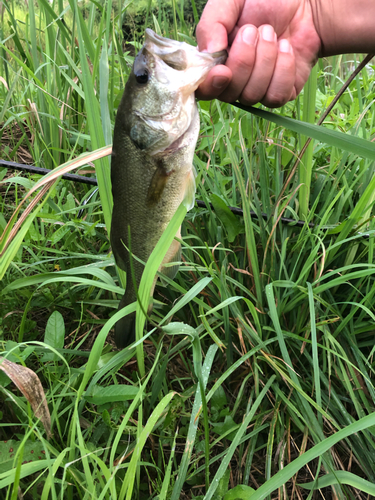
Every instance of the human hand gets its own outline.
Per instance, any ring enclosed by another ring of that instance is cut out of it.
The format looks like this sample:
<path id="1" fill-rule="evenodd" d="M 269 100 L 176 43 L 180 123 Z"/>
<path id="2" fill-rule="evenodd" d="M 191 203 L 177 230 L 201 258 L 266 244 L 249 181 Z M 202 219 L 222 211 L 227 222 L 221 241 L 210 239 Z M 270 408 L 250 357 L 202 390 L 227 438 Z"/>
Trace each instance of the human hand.
<path id="1" fill-rule="evenodd" d="M 200 86 L 196 94 L 199 99 L 210 99 L 217 98 L 226 102 L 238 100 L 246 106 L 260 102 L 269 107 L 278 107 L 295 98 L 302 89 L 318 56 L 321 46 L 321 42 L 315 27 L 310 2 L 306 0 L 208 0 L 197 29 L 198 46 L 201 51 L 215 52 L 226 48 L 229 54 L 225 65 L 217 66 L 211 70 L 206 79 Z"/>

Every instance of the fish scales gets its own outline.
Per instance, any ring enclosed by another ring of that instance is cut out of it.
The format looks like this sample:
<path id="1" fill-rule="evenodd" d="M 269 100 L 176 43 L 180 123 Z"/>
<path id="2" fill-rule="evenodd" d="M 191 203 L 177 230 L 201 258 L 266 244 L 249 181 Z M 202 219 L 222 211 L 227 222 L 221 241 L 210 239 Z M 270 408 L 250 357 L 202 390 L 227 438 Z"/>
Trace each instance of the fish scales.
<path id="1" fill-rule="evenodd" d="M 150 30 L 146 30 L 145 44 L 135 59 L 116 117 L 111 165 L 112 190 L 114 203 L 111 230 L 111 244 L 117 265 L 127 273 L 126 291 L 120 302 L 119 309 L 135 301 L 137 296 L 131 277 L 130 259 L 133 268 L 136 286 L 138 286 L 145 266 L 136 259 L 146 262 L 182 201 L 190 208 L 194 205 L 195 179 L 193 164 L 194 151 L 199 132 L 199 115 L 193 93 L 213 66 L 225 61 L 226 53 L 211 54 L 199 52 L 196 48 L 184 43 L 160 37 Z M 115 340 L 118 347 L 125 347 L 135 339 L 135 314 L 123 317 L 115 326 Z M 160 271 L 173 278 L 178 266 L 164 268 L 163 264 L 180 260 L 180 244 L 174 240 L 163 261 Z M 133 256 L 128 252 L 129 247 Z M 155 285 L 155 278 L 151 294 Z"/>

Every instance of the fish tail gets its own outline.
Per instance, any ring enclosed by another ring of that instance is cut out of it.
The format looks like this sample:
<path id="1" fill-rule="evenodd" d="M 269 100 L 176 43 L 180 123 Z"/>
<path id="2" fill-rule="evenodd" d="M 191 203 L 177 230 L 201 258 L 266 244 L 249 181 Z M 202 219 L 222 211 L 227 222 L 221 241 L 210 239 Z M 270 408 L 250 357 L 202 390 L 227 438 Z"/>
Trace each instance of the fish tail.
<path id="1" fill-rule="evenodd" d="M 135 311 L 121 318 L 115 325 L 115 342 L 117 347 L 121 349 L 126 347 L 135 341 Z M 118 309 L 119 311 L 123 308 L 136 300 L 134 296 L 133 290 L 131 286 L 128 286 L 126 292 L 120 301 Z M 132 289 L 129 291 L 128 289 Z"/>
<path id="2" fill-rule="evenodd" d="M 121 349 L 125 348 L 135 341 L 135 312 L 123 317 L 115 325 L 115 341 L 117 348 Z M 123 307 L 120 305 L 119 310 Z"/>
<path id="3" fill-rule="evenodd" d="M 115 331 L 115 341 L 116 345 L 120 350 L 128 346 L 136 340 L 135 331 L 135 327 L 136 313 L 134 312 L 125 316 L 118 320 L 114 327 Z M 129 283 L 129 289 L 127 288 L 126 292 L 120 301 L 119 305 L 118 310 L 120 310 L 126 306 L 137 300 L 135 294 L 134 289 Z M 153 306 L 152 303 L 150 303 L 147 310 L 147 315 L 151 314 Z M 152 287 L 151 292 L 151 298 L 155 287 L 156 280 L 157 278 L 155 277 Z"/>

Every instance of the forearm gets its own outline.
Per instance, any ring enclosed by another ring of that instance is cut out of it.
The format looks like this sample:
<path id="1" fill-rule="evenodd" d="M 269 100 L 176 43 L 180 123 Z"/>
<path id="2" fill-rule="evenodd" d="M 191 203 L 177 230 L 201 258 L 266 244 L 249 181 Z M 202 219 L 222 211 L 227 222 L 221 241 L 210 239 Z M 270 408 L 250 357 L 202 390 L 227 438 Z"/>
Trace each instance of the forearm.
<path id="1" fill-rule="evenodd" d="M 310 0 L 313 13 L 314 23 L 321 40 L 321 45 L 320 56 L 327 56 L 348 53 L 375 53 L 375 30 L 374 26 L 375 16 L 375 0 Z"/>

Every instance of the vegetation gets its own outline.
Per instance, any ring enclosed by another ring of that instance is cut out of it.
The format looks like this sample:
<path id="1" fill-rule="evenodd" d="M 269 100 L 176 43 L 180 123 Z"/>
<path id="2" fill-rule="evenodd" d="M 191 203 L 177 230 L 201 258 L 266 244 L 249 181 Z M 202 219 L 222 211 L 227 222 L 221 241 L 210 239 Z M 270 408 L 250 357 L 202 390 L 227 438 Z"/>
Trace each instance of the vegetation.
<path id="1" fill-rule="evenodd" d="M 125 41 L 130 43 L 137 39 L 142 39 L 146 23 L 150 17 L 150 27 L 159 26 L 163 32 L 167 33 L 170 31 L 170 27 L 174 22 L 174 18 L 178 19 L 180 27 L 182 27 L 185 32 L 190 33 L 192 32 L 198 19 L 203 11 L 206 0 L 195 0 L 195 2 L 190 2 L 174 0 L 154 0 L 150 2 L 149 0 L 143 0 L 129 4 L 122 19 L 122 29 Z"/>
<path id="2" fill-rule="evenodd" d="M 30 0 L 22 18 L 19 2 L 3 2 L 0 38 L 0 153 L 2 160 L 21 161 L 65 172 L 79 165 L 81 174 L 92 176 L 94 159 L 100 195 L 92 187 L 61 180 L 54 184 L 34 175 L 28 177 L 0 167 L 0 207 L 1 345 L 0 384 L 2 390 L 0 440 L 0 497 L 34 499 L 229 499 L 375 498 L 374 275 L 374 143 L 374 66 L 368 66 L 355 78 L 320 128 L 298 120 L 318 120 L 360 58 L 350 57 L 320 61 L 308 89 L 297 101 L 272 114 L 258 108 L 251 113 L 221 102 L 200 102 L 201 133 L 196 151 L 197 197 L 208 205 L 188 212 L 183 225 L 183 263 L 175 281 L 157 285 L 156 306 L 149 321 L 138 313 L 138 345 L 118 352 L 110 338 L 124 284 L 118 277 L 108 239 L 111 211 L 108 148 L 112 140 L 114 118 L 132 62 L 132 47 L 123 43 L 122 25 L 131 3 Z M 156 13 L 146 4 L 147 23 L 164 36 L 177 36 L 193 43 L 194 26 L 179 16 L 191 8 L 195 23 L 197 3 L 172 2 L 173 24 L 160 1 Z M 154 270 L 185 214 L 179 210 L 147 265 Z M 51 419 L 35 399 L 38 384 L 25 367 L 37 374 L 46 396 Z M 315 138 L 312 153 L 295 162 L 308 134 Z M 13 214 L 24 197 L 28 196 L 16 215 L 22 222 L 19 228 Z M 243 208 L 243 216 L 235 216 L 227 206 Z M 140 294 L 147 296 L 147 278 L 141 284 Z M 297 223 L 283 224 L 280 217 L 288 217 Z M 132 44 L 138 49 L 141 30 Z"/>

